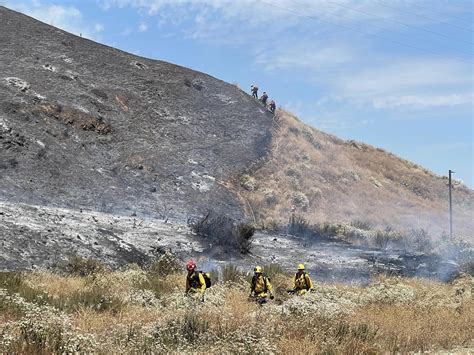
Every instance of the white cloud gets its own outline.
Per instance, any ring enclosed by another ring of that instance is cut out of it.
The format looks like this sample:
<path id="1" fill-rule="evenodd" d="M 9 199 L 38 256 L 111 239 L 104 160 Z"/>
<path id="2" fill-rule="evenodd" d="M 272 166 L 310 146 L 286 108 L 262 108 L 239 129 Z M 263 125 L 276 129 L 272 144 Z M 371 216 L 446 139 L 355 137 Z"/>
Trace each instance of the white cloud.
<path id="1" fill-rule="evenodd" d="M 398 108 L 405 107 L 410 108 L 447 107 L 471 104 L 473 100 L 472 83 L 472 71 L 469 65 L 446 60 L 399 58 L 386 58 L 381 62 L 368 62 L 366 67 L 357 70 L 348 71 L 333 81 L 333 94 L 341 100 L 361 104 L 369 104 L 376 108 Z"/>
<path id="2" fill-rule="evenodd" d="M 419 0 L 406 0 L 386 6 L 373 0 L 339 0 L 335 1 L 319 0 L 182 0 L 95 0 L 105 9 L 131 7 L 143 12 L 148 15 L 158 15 L 166 9 L 168 21 L 173 22 L 178 17 L 182 17 L 183 13 L 178 9 L 185 9 L 189 18 L 194 18 L 196 24 L 209 25 L 209 15 L 219 12 L 219 24 L 227 24 L 229 19 L 247 24 L 250 27 L 260 26 L 265 23 L 272 24 L 272 29 L 288 26 L 287 22 L 298 22 L 305 21 L 304 17 L 319 21 L 318 27 L 323 26 L 328 23 L 336 24 L 344 24 L 363 23 L 369 26 L 377 25 L 387 29 L 400 26 L 400 19 L 409 24 L 417 24 L 422 25 L 430 21 L 429 17 L 406 16 L 406 12 L 414 12 L 409 4 L 419 4 Z M 430 10 L 441 10 L 446 11 L 446 5 L 441 2 L 430 3 Z M 430 15 L 434 21 L 440 20 L 439 16 Z M 216 17 L 211 18 L 215 21 Z M 277 21 L 282 19 L 286 21 Z"/>
<path id="3" fill-rule="evenodd" d="M 65 6 L 45 4 L 37 0 L 30 1 L 17 1 L 13 2 L 9 1 L 2 2 L 5 6 L 12 9 L 26 14 L 45 23 L 59 28 L 74 34 L 89 38 L 94 39 L 97 31 L 91 26 L 85 23 L 81 12 L 76 8 L 72 6 Z"/>
<path id="4" fill-rule="evenodd" d="M 301 69 L 307 71 L 319 72 L 330 67 L 335 67 L 349 63 L 359 56 L 358 51 L 348 45 L 340 43 L 329 44 L 326 42 L 314 42 L 302 40 L 301 42 L 292 43 L 286 42 L 270 47 L 258 53 L 255 60 L 257 64 L 262 65 L 267 71 Z"/>
<path id="5" fill-rule="evenodd" d="M 146 32 L 148 29 L 148 25 L 144 22 L 140 22 L 139 26 L 138 27 L 138 31 L 141 32 Z"/>
<path id="6" fill-rule="evenodd" d="M 132 27 L 131 29 L 128 25 L 127 27 L 123 29 L 120 33 L 121 36 L 128 36 L 132 34 L 133 32 Z"/>
<path id="7" fill-rule="evenodd" d="M 352 93 L 375 94 L 397 90 L 406 90 L 415 87 L 432 87 L 436 85 L 449 85 L 470 84 L 471 80 L 469 75 L 470 69 L 468 65 L 466 65 L 447 60 L 421 59 L 397 58 L 385 58 L 380 61 L 369 61 L 370 66 L 352 74 L 341 81 L 341 88 L 348 93 Z"/>
<path id="8" fill-rule="evenodd" d="M 474 102 L 474 94 L 447 94 L 445 95 L 405 95 L 381 97 L 373 99 L 373 106 L 376 108 L 395 108 L 403 106 L 408 106 L 414 108 L 424 108 L 431 107 L 469 105 Z"/>
<path id="9" fill-rule="evenodd" d="M 285 71 L 298 76 L 297 80 L 303 80 L 317 86 L 324 96 L 324 100 L 320 105 L 331 107 L 343 105 L 349 107 L 356 106 L 370 106 L 376 109 L 426 109 L 440 107 L 451 107 L 473 104 L 472 81 L 472 66 L 451 60 L 435 59 L 428 57 L 391 57 L 375 52 L 370 48 L 356 47 L 338 38 L 330 38 L 326 41 L 308 41 L 304 36 L 300 42 L 282 41 L 269 48 L 260 48 L 256 56 L 256 63 L 268 71 L 280 72 Z M 315 108 L 319 113 L 322 108 Z"/>
<path id="10" fill-rule="evenodd" d="M 98 23 L 94 25 L 94 30 L 97 32 L 103 32 L 105 28 L 103 24 Z"/>

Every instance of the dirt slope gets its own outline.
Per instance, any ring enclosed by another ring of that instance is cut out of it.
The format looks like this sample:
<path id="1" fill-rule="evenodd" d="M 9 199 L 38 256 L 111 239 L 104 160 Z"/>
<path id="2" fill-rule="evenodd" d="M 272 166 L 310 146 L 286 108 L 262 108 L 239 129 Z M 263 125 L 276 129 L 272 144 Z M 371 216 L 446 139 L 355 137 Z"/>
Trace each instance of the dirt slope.
<path id="1" fill-rule="evenodd" d="M 145 59 L 75 36 L 0 6 L 0 133 L 0 199 L 44 205 L 53 205 L 120 213 L 173 214 L 184 218 L 189 213 L 201 213 L 210 206 L 237 217 L 242 215 L 241 203 L 221 183 L 250 166 L 265 154 L 270 138 L 272 116 L 246 94 L 236 87 L 204 74 L 164 62 Z"/>
<path id="2" fill-rule="evenodd" d="M 448 199 L 447 177 L 440 177 L 417 165 L 402 159 L 386 151 L 356 141 L 345 141 L 317 130 L 304 124 L 291 114 L 281 110 L 277 115 L 278 124 L 273 136 L 271 154 L 264 166 L 247 175 L 240 176 L 234 183 L 238 188 L 243 199 L 248 201 L 251 206 L 248 213 L 255 216 L 256 221 L 264 225 L 287 222 L 289 217 L 293 213 L 301 215 L 311 222 L 341 222 L 364 221 L 380 227 L 390 226 L 397 229 L 423 228 L 433 233 L 438 234 L 449 230 Z M 453 193 L 454 211 L 454 225 L 456 234 L 472 237 L 474 228 L 473 216 L 474 204 L 474 192 L 464 185 L 455 182 Z"/>

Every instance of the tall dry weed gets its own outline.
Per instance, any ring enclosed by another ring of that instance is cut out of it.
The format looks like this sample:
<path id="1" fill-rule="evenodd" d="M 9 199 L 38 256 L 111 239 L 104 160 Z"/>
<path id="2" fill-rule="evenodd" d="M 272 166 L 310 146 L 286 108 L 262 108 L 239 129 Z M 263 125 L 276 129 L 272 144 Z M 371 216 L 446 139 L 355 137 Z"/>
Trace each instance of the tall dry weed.
<path id="1" fill-rule="evenodd" d="M 0 352 L 26 354 L 77 352 L 90 353 L 189 353 L 197 351 L 212 353 L 277 353 L 281 354 L 346 353 L 352 354 L 367 353 L 437 351 L 473 347 L 472 338 L 474 331 L 474 302 L 472 298 L 473 277 L 466 275 L 449 284 L 417 279 L 377 277 L 366 287 L 351 285 L 317 284 L 314 291 L 301 297 L 289 296 L 285 291 L 291 284 L 291 277 L 275 267 L 266 267 L 271 275 L 277 299 L 262 306 L 248 300 L 250 284 L 243 278 L 215 284 L 206 292 L 205 303 L 184 296 L 185 273 L 176 273 L 160 277 L 154 273 L 133 266 L 120 271 L 106 271 L 100 276 L 64 276 L 48 273 L 14 274 L 2 275 L 0 291 Z M 120 307 L 100 308 L 101 299 L 86 293 L 87 299 L 76 298 L 83 287 L 90 291 L 96 287 L 102 297 L 120 302 Z M 70 286 L 68 293 L 60 288 Z"/>

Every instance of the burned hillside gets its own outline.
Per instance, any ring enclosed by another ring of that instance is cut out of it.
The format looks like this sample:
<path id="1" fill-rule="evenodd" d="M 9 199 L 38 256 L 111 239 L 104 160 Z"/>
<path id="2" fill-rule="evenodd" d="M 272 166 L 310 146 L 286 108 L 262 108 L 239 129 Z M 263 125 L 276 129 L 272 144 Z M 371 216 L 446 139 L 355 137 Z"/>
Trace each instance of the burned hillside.
<path id="1" fill-rule="evenodd" d="M 223 186 L 226 180 L 244 170 L 265 155 L 270 138 L 272 116 L 238 88 L 207 75 L 168 63 L 138 57 L 70 34 L 0 6 L 0 64 L 0 200 L 132 214 L 162 215 L 169 212 L 178 217 L 203 211 L 210 205 L 236 217 L 242 217 L 241 204 L 230 191 Z"/>

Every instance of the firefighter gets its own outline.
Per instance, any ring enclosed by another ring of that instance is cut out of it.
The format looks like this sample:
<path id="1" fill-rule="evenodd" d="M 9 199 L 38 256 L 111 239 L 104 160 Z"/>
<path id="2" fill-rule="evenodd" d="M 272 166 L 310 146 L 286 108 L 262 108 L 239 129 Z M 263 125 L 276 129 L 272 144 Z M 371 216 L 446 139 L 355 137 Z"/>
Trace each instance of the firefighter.
<path id="1" fill-rule="evenodd" d="M 271 100 L 270 104 L 268 106 L 270 110 L 273 113 L 271 114 L 275 114 L 276 106 L 276 104 L 274 100 Z"/>
<path id="2" fill-rule="evenodd" d="M 264 105 L 266 108 L 268 97 L 268 96 L 266 92 L 263 92 L 263 93 L 260 99 L 261 101 Z"/>
<path id="3" fill-rule="evenodd" d="M 293 288 L 287 292 L 291 294 L 303 295 L 309 291 L 314 291 L 314 286 L 310 277 L 308 273 L 305 272 L 305 267 L 302 263 L 298 265 L 298 269 L 294 277 L 293 282 Z"/>
<path id="4" fill-rule="evenodd" d="M 258 98 L 258 87 L 255 85 L 251 85 L 251 89 L 252 97 L 256 98 L 257 100 Z"/>
<path id="5" fill-rule="evenodd" d="M 188 296 L 192 296 L 193 298 L 198 299 L 202 302 L 204 302 L 204 295 L 206 288 L 206 283 L 204 277 L 201 272 L 196 271 L 197 266 L 194 261 L 191 260 L 187 262 L 186 267 L 187 271 L 188 271 L 186 279 L 186 290 L 185 294 Z"/>
<path id="6" fill-rule="evenodd" d="M 268 296 L 272 300 L 274 299 L 273 288 L 268 277 L 263 272 L 263 268 L 260 266 L 256 266 L 254 269 L 254 275 L 251 281 L 250 299 L 254 299 L 258 304 L 262 305 L 268 301 Z"/>

